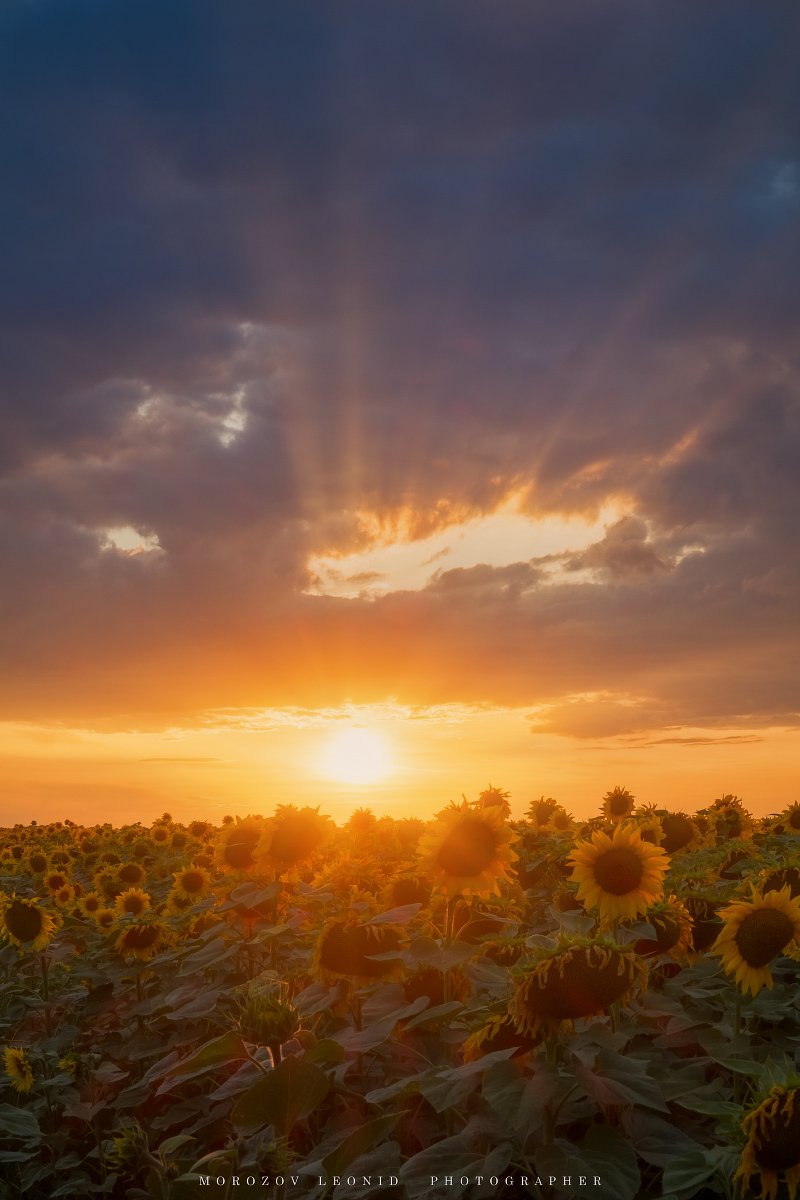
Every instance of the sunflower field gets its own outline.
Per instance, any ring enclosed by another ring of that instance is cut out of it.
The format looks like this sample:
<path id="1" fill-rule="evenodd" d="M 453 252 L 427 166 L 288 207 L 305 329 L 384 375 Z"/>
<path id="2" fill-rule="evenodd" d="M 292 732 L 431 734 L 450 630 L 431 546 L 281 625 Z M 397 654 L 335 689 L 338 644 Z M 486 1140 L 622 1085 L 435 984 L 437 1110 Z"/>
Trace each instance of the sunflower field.
<path id="1" fill-rule="evenodd" d="M 508 794 L 491 786 L 473 802 L 453 803 L 430 820 L 379 818 L 360 808 L 340 827 L 314 809 L 282 805 L 271 815 L 178 824 L 167 813 L 152 825 L 81 827 L 70 821 L 0 830 L 0 1197 L 35 1200 L 95 1196 L 169 1200 L 250 1193 L 307 1197 L 368 1194 L 387 1198 L 612 1196 L 619 1200 L 795 1196 L 800 1178 L 800 803 L 759 821 L 731 794 L 692 814 L 643 806 L 622 786 L 606 793 L 598 816 L 578 823 L 552 798 L 535 800 L 523 820 L 512 820 Z"/>

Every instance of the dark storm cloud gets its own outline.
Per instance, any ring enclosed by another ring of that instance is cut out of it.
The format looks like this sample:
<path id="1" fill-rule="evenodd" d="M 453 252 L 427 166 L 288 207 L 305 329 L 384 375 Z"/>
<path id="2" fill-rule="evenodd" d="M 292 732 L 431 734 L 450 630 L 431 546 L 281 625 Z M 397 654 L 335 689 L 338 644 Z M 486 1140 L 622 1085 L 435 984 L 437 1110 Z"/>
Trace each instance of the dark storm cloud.
<path id="1" fill-rule="evenodd" d="M 357 692 L 526 703 L 607 688 L 653 695 L 652 721 L 789 718 L 798 701 L 785 675 L 788 640 L 796 634 L 793 550 L 799 452 L 796 258 L 800 249 L 800 86 L 793 61 L 800 20 L 795 6 L 703 0 L 690 4 L 415 2 L 125 2 L 7 3 L 0 14 L 3 285 L 0 291 L 0 559 L 8 712 L 103 710 L 338 699 Z M 347 602 L 302 596 L 310 553 L 364 546 L 363 511 L 422 532 L 495 507 L 510 490 L 530 485 L 530 511 L 594 512 L 611 498 L 630 510 L 596 545 L 563 563 L 575 578 L 546 587 L 537 562 L 438 572 L 426 592 Z M 160 551 L 131 558 L 102 546 L 102 529 L 130 526 L 158 540 Z"/>

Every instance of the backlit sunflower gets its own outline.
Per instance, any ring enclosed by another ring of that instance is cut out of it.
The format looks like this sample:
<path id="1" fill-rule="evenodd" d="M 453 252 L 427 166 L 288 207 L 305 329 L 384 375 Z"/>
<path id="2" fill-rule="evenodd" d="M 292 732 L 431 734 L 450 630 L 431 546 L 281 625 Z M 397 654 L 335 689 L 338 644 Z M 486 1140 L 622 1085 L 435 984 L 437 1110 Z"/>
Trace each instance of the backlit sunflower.
<path id="1" fill-rule="evenodd" d="M 210 872 L 201 867 L 193 866 L 174 873 L 174 883 L 172 891 L 177 895 L 191 902 L 201 899 L 211 890 L 211 877 Z"/>
<path id="2" fill-rule="evenodd" d="M 739 901 L 729 905 L 720 912 L 723 928 L 712 948 L 712 953 L 721 957 L 725 972 L 733 975 L 741 988 L 755 996 L 763 986 L 772 987 L 773 981 L 769 965 L 778 955 L 800 951 L 800 898 L 792 900 L 788 886 L 779 891 L 773 890 L 763 895 L 755 889 L 751 900 Z"/>
<path id="3" fill-rule="evenodd" d="M 646 979 L 646 967 L 633 952 L 603 939 L 563 939 L 554 950 L 542 953 L 532 966 L 527 966 L 519 975 L 511 1011 L 516 1030 L 534 1035 L 555 1030 L 564 1022 L 598 1014 L 607 1010 L 612 1003 L 626 999 Z"/>
<path id="4" fill-rule="evenodd" d="M 627 788 L 616 786 L 604 795 L 602 805 L 602 811 L 605 817 L 615 823 L 624 820 L 632 815 L 635 805 L 635 798 Z"/>
<path id="5" fill-rule="evenodd" d="M 745 810 L 739 797 L 732 794 L 727 794 L 714 801 L 710 809 L 706 810 L 711 822 L 716 843 L 721 844 L 727 841 L 739 838 L 751 836 L 753 828 L 753 820 L 749 813 Z"/>
<path id="6" fill-rule="evenodd" d="M 418 848 L 420 869 L 432 879 L 435 888 L 450 897 L 461 895 L 487 896 L 499 893 L 499 882 L 509 878 L 509 868 L 517 856 L 511 845 L 515 836 L 504 820 L 501 809 L 495 805 L 477 811 L 464 802 L 460 805 L 454 804 L 442 811 L 421 837 Z"/>
<path id="7" fill-rule="evenodd" d="M 146 891 L 136 888 L 129 888 L 117 897 L 115 903 L 117 911 L 120 915 L 140 916 L 150 908 L 151 904 L 150 897 Z"/>
<path id="8" fill-rule="evenodd" d="M 784 1176 L 789 1200 L 795 1200 L 800 1176 L 800 1086 L 773 1086 L 765 1099 L 745 1116 L 741 1127 L 748 1138 L 735 1176 L 743 1178 L 743 1192 L 748 1192 L 751 1176 L 758 1172 L 761 1180 L 761 1200 L 777 1200 L 780 1174 Z"/>
<path id="9" fill-rule="evenodd" d="M 48 945 L 57 929 L 60 921 L 39 907 L 38 902 L 34 899 L 23 898 L 14 895 L 1 897 L 0 906 L 0 932 L 21 949 L 27 951 L 41 951 Z"/>
<path id="10" fill-rule="evenodd" d="M 361 985 L 399 977 L 403 974 L 403 965 L 400 959 L 376 960 L 373 956 L 399 951 L 406 944 L 402 929 L 384 924 L 371 925 L 358 923 L 356 918 L 333 918 L 326 923 L 319 936 L 314 957 L 314 966 L 325 983 L 340 978 L 349 979 Z"/>
<path id="11" fill-rule="evenodd" d="M 758 889 L 763 893 L 772 890 L 779 890 L 788 886 L 791 898 L 800 897 L 800 868 L 793 866 L 780 866 L 770 870 L 766 870 L 761 873 L 761 883 Z"/>
<path id="12" fill-rule="evenodd" d="M 125 927 L 116 941 L 116 948 L 123 957 L 143 962 L 148 961 L 169 945 L 171 939 L 168 929 L 160 922 L 155 920 L 134 923 Z"/>
<path id="13" fill-rule="evenodd" d="M 47 855 L 43 851 L 33 850 L 28 857 L 28 867 L 32 874 L 42 874 L 49 869 L 50 863 Z"/>
<path id="14" fill-rule="evenodd" d="M 659 845 L 669 854 L 693 848 L 700 841 L 700 832 L 696 824 L 687 814 L 680 812 L 667 812 L 660 818 L 663 835 Z"/>
<path id="15" fill-rule="evenodd" d="M 557 801 L 553 798 L 542 795 L 538 800 L 532 801 L 527 810 L 526 816 L 536 829 L 544 829 L 548 824 L 553 811 L 560 807 Z"/>
<path id="16" fill-rule="evenodd" d="M 783 832 L 800 837 L 800 803 L 792 803 L 778 818 L 778 824 L 782 826 Z"/>
<path id="17" fill-rule="evenodd" d="M 222 871 L 230 873 L 253 872 L 259 867 L 261 859 L 260 847 L 265 831 L 265 820 L 259 816 L 248 816 L 244 819 L 236 817 L 235 822 L 224 825 L 217 839 L 215 858 L 216 864 Z"/>
<path id="18" fill-rule="evenodd" d="M 15 1090 L 20 1093 L 26 1093 L 31 1090 L 34 1082 L 34 1075 L 27 1056 L 27 1052 L 23 1049 L 8 1046 L 3 1052 L 4 1067 L 5 1073 Z"/>
<path id="19" fill-rule="evenodd" d="M 462 1053 L 464 1062 L 475 1061 L 492 1052 L 516 1047 L 514 1058 L 526 1054 L 542 1040 L 540 1033 L 535 1035 L 517 1030 L 510 1013 L 501 1013 L 489 1017 L 484 1024 L 470 1034 L 464 1043 Z"/>
<path id="20" fill-rule="evenodd" d="M 615 829 L 612 836 L 600 831 L 594 833 L 590 840 L 577 843 L 567 861 L 573 865 L 572 877 L 578 885 L 577 895 L 589 907 L 598 907 L 602 921 L 636 918 L 661 898 L 663 879 L 669 864 L 668 856 L 661 848 L 642 841 L 641 834 L 637 828 L 620 824 Z"/>
<path id="21" fill-rule="evenodd" d="M 171 836 L 171 830 L 162 824 L 157 823 L 150 829 L 150 837 L 153 843 L 159 846 L 164 846 L 169 844 Z"/>
<path id="22" fill-rule="evenodd" d="M 308 860 L 328 836 L 331 826 L 328 818 L 320 814 L 317 808 L 306 807 L 299 809 L 291 805 L 278 805 L 274 815 L 266 822 L 263 846 L 265 862 L 273 869 L 281 874 Z"/>

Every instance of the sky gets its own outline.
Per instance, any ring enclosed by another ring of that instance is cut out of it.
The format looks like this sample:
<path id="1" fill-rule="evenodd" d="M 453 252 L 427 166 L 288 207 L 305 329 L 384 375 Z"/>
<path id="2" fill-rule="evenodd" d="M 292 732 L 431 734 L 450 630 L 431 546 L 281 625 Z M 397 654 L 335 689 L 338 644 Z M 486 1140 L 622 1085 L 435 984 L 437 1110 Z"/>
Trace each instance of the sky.
<path id="1" fill-rule="evenodd" d="M 729 791 L 763 814 L 797 799 L 798 654 L 800 130 L 797 5 L 711 0 L 502 0 L 277 0 L 8 0 L 0 9 L 1 286 L 0 291 L 0 822 L 69 816 L 83 822 L 270 811 L 276 802 L 316 803 L 339 819 L 355 806 L 422 815 L 491 784 L 509 789 L 517 814 L 542 793 L 584 816 L 618 783 L 645 801 L 692 810 Z M 367 729 L 383 765 L 368 781 L 331 760 L 339 733 Z"/>

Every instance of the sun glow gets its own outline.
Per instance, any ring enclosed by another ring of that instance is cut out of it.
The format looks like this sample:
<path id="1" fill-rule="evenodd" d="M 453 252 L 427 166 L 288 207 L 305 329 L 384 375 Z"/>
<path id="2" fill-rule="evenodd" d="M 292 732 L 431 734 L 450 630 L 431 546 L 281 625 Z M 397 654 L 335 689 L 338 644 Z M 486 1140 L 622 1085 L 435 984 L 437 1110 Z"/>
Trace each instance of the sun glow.
<path id="1" fill-rule="evenodd" d="M 333 733 L 329 739 L 323 755 L 322 766 L 326 775 L 333 780 L 350 784 L 367 785 L 382 781 L 391 773 L 393 766 L 391 751 L 387 739 L 381 734 L 368 728 L 355 726 Z"/>

